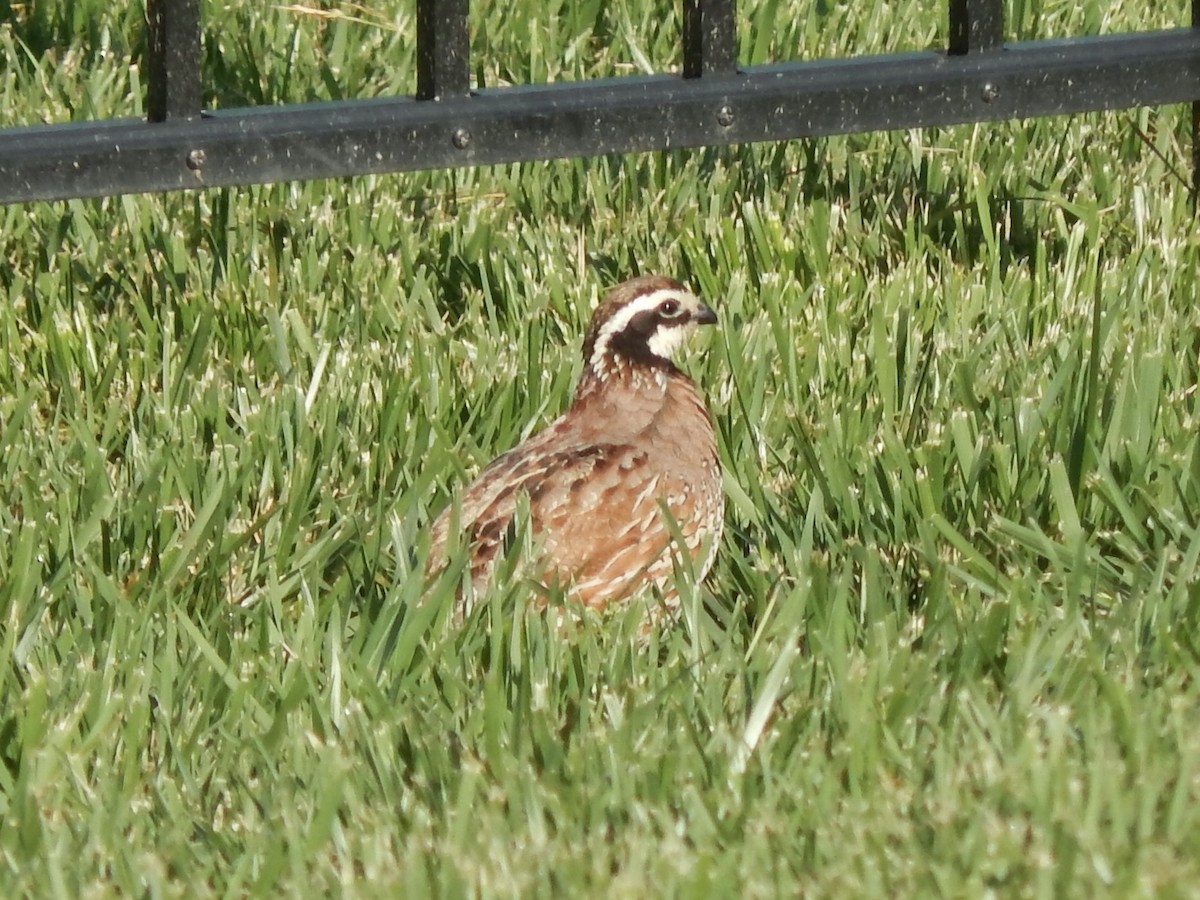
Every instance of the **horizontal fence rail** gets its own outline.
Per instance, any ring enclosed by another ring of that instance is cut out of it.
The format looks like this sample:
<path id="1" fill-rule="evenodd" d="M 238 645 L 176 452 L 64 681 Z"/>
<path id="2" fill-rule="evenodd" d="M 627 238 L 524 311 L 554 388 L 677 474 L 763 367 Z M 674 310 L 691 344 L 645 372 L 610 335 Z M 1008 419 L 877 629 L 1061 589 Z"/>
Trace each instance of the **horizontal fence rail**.
<path id="1" fill-rule="evenodd" d="M 196 188 L 786 139 L 858 132 L 1032 117 L 1200 100 L 1200 28 L 1003 43 L 1002 0 L 951 0 L 948 50 L 808 61 L 738 68 L 733 0 L 684 0 L 682 75 L 632 76 L 588 81 L 470 90 L 466 0 L 418 0 L 417 96 L 209 111 L 200 111 L 200 0 L 148 0 L 148 121 L 126 119 L 0 129 L 0 203 Z"/>

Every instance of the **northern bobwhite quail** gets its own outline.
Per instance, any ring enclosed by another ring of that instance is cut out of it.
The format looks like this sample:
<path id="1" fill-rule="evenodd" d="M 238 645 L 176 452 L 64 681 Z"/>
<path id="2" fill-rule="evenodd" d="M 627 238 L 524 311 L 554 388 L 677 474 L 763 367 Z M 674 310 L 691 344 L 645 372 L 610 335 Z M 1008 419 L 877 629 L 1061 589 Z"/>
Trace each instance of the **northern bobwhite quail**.
<path id="1" fill-rule="evenodd" d="M 452 522 L 469 548 L 472 586 L 478 596 L 490 581 L 521 495 L 527 496 L 529 524 L 537 554 L 533 569 L 544 586 L 563 588 L 588 607 L 598 608 L 629 597 L 646 584 L 657 585 L 668 609 L 679 604 L 673 584 L 672 528 L 678 528 L 698 578 L 704 577 L 713 562 L 723 523 L 723 495 L 720 468 L 711 418 L 693 382 L 673 364 L 671 357 L 697 326 L 717 323 L 717 315 L 679 282 L 658 276 L 641 276 L 614 287 L 595 310 L 583 346 L 584 369 L 568 411 L 549 426 L 491 462 L 466 489 L 458 505 L 452 504 L 434 522 L 427 573 L 442 569 Z"/>

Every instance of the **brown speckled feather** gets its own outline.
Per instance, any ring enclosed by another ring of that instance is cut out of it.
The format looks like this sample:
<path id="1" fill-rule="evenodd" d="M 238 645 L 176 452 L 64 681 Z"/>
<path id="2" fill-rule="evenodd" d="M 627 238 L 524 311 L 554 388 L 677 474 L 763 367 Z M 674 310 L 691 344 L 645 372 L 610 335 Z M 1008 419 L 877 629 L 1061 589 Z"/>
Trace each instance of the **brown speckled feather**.
<path id="1" fill-rule="evenodd" d="M 521 498 L 527 498 L 530 524 L 538 554 L 535 567 L 544 583 L 565 587 L 583 603 L 597 608 L 627 597 L 646 584 L 656 584 L 669 604 L 674 601 L 671 527 L 662 513 L 665 506 L 701 578 L 711 566 L 724 518 L 720 471 L 711 420 L 693 383 L 670 362 L 669 355 L 695 326 L 716 321 L 712 312 L 677 282 L 648 275 L 616 287 L 595 312 L 584 347 L 585 368 L 570 409 L 547 428 L 491 462 L 465 491 L 458 505 L 449 507 L 434 523 L 428 571 L 437 571 L 443 564 L 452 520 L 456 519 L 470 551 L 473 586 L 477 594 L 486 588 Z"/>

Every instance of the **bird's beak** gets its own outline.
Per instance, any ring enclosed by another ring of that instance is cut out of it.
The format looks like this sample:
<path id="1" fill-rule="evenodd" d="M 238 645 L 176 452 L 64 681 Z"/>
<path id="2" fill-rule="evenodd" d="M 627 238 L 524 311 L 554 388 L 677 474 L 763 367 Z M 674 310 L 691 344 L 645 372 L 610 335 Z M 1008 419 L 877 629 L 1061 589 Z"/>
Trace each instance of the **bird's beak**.
<path id="1" fill-rule="evenodd" d="M 718 318 L 715 312 L 706 304 L 700 303 L 698 308 L 692 316 L 692 321 L 699 325 L 712 325 L 717 324 Z"/>

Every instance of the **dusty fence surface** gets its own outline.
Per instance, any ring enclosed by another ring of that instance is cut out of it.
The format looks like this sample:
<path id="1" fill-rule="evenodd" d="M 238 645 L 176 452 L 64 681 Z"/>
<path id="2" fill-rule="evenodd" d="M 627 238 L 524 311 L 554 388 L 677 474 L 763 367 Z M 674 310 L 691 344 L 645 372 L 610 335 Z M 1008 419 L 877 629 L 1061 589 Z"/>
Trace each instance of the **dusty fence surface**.
<path id="1" fill-rule="evenodd" d="M 200 0 L 147 0 L 147 119 L 116 119 L 0 129 L 0 203 L 158 191 L 763 141 L 1188 102 L 1193 104 L 1193 169 L 1200 170 L 1195 131 L 1200 130 L 1200 27 L 1006 43 L 1002 0 L 949 0 L 949 41 L 945 49 L 739 67 L 734 0 L 684 0 L 682 73 L 471 89 L 467 0 L 417 0 L 418 67 L 416 96 L 216 110 L 202 109 Z M 1200 18 L 1200 0 L 1195 1 L 1192 20 Z"/>

